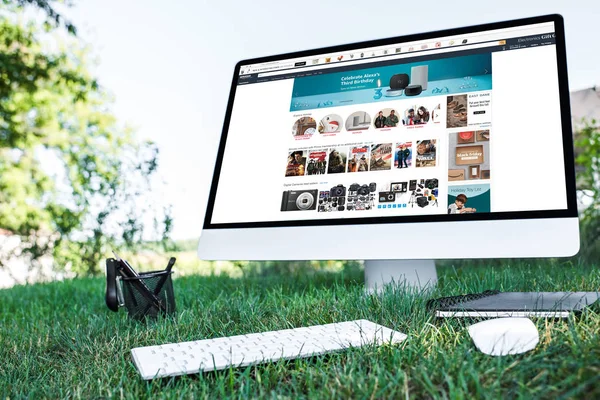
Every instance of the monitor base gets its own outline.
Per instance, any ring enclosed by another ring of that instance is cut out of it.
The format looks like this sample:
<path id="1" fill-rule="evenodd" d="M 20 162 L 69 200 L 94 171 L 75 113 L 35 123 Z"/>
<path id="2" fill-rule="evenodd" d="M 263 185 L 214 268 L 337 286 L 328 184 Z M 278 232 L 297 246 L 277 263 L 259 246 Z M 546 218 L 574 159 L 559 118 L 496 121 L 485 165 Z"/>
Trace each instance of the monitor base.
<path id="1" fill-rule="evenodd" d="M 421 291 L 434 289 L 437 283 L 437 273 L 434 260 L 365 260 L 365 289 L 368 294 L 377 294 L 383 292 L 388 285 L 411 290 Z"/>

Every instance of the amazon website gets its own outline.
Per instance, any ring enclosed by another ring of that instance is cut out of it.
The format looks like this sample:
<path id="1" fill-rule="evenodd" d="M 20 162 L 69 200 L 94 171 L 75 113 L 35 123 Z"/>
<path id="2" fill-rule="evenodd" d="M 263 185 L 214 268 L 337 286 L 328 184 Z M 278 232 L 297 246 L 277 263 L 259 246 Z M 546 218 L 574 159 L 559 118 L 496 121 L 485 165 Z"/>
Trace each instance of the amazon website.
<path id="1" fill-rule="evenodd" d="M 308 220 L 415 215 L 485 213 L 512 211 L 567 209 L 555 42 L 553 23 L 549 23 L 458 37 L 437 39 L 320 55 L 259 65 L 241 66 L 233 104 L 212 217 L 213 224 L 267 221 Z M 552 188 L 552 194 L 534 193 L 540 187 Z"/>

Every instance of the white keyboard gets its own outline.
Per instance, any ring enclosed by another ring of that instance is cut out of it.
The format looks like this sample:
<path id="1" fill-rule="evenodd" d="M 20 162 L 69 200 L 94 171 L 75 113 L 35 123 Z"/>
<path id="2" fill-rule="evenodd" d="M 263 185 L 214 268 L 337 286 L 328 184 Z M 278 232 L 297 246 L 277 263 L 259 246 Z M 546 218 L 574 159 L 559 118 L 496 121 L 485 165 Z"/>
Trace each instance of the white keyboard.
<path id="1" fill-rule="evenodd" d="M 358 320 L 345 322 L 252 334 L 136 348 L 132 349 L 133 361 L 144 380 L 218 370 L 286 359 L 294 359 L 327 353 L 351 347 L 358 347 L 371 344 L 380 345 L 384 343 L 398 343 L 406 339 L 406 335 L 366 320 Z"/>

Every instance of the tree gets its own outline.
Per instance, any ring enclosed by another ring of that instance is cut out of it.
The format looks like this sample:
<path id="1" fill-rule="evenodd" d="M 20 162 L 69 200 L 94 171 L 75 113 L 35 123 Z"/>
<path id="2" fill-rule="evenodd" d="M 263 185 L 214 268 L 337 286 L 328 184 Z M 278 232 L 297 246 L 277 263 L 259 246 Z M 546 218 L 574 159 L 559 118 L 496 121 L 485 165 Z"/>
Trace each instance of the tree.
<path id="1" fill-rule="evenodd" d="M 580 253 L 583 258 L 597 262 L 600 255 L 600 145 L 600 128 L 597 121 L 584 121 L 581 129 L 576 133 L 575 138 L 576 157 L 578 192 L 580 200 L 581 234 L 582 239 Z"/>
<path id="2" fill-rule="evenodd" d="M 60 29 L 61 17 L 50 8 L 44 8 L 50 1 L 21 0 L 7 7 L 10 12 L 0 15 L 0 226 L 19 236 L 22 244 L 19 251 L 31 256 L 33 262 L 44 254 L 52 254 L 58 267 L 69 266 L 80 274 L 97 272 L 108 247 L 133 247 L 141 241 L 148 223 L 143 221 L 149 214 L 154 216 L 156 233 L 166 239 L 171 227 L 169 213 L 156 210 L 144 197 L 152 187 L 152 177 L 157 168 L 159 151 L 154 143 L 137 141 L 133 131 L 119 123 L 111 113 L 109 97 L 88 70 L 88 52 L 72 34 L 66 43 L 56 43 L 51 51 L 42 39 L 49 39 L 48 26 L 17 22 L 24 4 L 32 3 L 41 7 L 55 24 L 53 29 Z M 66 28 L 73 33 L 75 28 L 67 23 Z"/>
<path id="3" fill-rule="evenodd" d="M 76 27 L 71 22 L 67 20 L 55 9 L 54 4 L 59 3 L 63 3 L 70 7 L 71 1 L 43 0 L 2 0 L 3 4 L 8 7 L 12 7 L 12 9 L 22 9 L 28 6 L 36 8 L 44 12 L 47 17 L 45 22 L 48 28 L 55 28 L 63 26 L 68 32 L 74 35 L 76 34 Z"/>

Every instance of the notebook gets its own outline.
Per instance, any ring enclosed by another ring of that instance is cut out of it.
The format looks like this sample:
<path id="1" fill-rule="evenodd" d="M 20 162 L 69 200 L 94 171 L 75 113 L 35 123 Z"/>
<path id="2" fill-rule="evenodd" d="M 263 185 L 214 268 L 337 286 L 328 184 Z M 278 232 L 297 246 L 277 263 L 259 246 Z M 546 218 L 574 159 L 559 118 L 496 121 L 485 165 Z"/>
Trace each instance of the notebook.
<path id="1" fill-rule="evenodd" d="M 596 302 L 600 297 L 600 292 L 510 292 L 486 291 L 482 293 L 448 297 L 429 300 L 426 307 L 435 311 L 437 317 L 531 317 L 554 318 L 566 318 L 571 313 L 581 312 L 584 308 Z"/>

